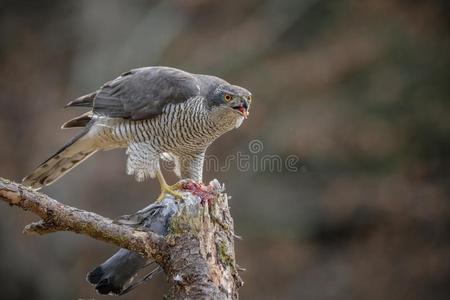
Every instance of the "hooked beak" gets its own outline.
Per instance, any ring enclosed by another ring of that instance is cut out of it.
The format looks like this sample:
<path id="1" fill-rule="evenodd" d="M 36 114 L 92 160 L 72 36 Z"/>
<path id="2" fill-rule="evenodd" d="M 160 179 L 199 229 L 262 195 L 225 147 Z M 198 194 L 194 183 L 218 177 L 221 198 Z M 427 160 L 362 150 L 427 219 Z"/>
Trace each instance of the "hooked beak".
<path id="1" fill-rule="evenodd" d="M 240 97 L 239 100 L 232 104 L 231 106 L 235 111 L 241 115 L 246 119 L 248 118 L 249 113 L 248 109 L 249 105 L 248 100 L 243 97 Z"/>

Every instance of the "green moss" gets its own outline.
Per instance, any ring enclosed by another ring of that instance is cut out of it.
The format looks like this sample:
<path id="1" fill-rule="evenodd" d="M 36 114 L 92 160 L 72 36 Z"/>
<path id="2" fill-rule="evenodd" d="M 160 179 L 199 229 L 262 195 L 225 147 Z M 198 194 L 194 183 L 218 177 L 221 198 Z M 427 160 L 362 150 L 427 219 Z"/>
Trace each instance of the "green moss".
<path id="1" fill-rule="evenodd" d="M 189 213 L 184 209 L 176 215 L 172 217 L 169 226 L 169 233 L 174 234 L 180 234 L 185 232 L 189 232 L 198 233 L 201 231 L 203 219 L 202 217 L 203 213 L 203 209 L 200 209 L 194 214 Z"/>
<path id="2" fill-rule="evenodd" d="M 227 247 L 225 243 L 226 242 L 220 241 L 216 245 L 220 262 L 225 266 L 232 266 L 233 262 L 233 258 L 227 253 Z"/>

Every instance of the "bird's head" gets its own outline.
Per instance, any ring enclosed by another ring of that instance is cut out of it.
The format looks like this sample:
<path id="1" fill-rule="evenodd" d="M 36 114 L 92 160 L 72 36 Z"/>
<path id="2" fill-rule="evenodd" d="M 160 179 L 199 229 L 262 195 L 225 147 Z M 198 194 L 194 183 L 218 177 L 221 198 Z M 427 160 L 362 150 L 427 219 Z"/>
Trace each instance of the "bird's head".
<path id="1" fill-rule="evenodd" d="M 252 100 L 252 96 L 249 91 L 241 87 L 228 84 L 223 85 L 219 85 L 215 90 L 210 100 L 211 104 L 225 111 L 226 113 L 233 114 L 238 117 L 242 117 L 246 119 L 249 115 L 249 111 Z"/>

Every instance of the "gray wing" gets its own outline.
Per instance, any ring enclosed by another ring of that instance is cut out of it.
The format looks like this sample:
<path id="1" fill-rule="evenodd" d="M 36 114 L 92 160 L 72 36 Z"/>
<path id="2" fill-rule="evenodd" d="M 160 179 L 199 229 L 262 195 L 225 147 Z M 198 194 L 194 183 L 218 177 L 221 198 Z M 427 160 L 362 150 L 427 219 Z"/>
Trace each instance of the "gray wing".
<path id="1" fill-rule="evenodd" d="M 97 115 L 137 120 L 144 119 L 150 119 L 162 113 L 164 106 L 170 103 L 181 103 L 192 97 L 200 95 L 200 86 L 198 80 L 192 74 L 178 69 L 165 67 L 146 67 L 132 70 L 123 74 L 119 77 L 103 85 L 99 91 L 90 94 L 79 98 L 71 102 L 66 106 L 89 106 L 93 107 L 93 113 Z"/>

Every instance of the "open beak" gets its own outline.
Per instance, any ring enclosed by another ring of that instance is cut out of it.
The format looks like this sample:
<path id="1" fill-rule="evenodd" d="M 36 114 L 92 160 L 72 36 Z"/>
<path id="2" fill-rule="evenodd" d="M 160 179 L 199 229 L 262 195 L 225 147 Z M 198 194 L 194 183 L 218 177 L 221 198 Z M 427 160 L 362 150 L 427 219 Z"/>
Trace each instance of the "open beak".
<path id="1" fill-rule="evenodd" d="M 245 98 L 241 98 L 241 100 L 235 105 L 232 106 L 233 109 L 240 114 L 246 119 L 247 119 L 249 114 L 248 107 L 248 102 Z"/>
<path id="2" fill-rule="evenodd" d="M 249 114 L 248 110 L 241 106 L 241 107 L 238 108 L 238 110 L 242 116 L 246 119 L 247 119 Z"/>

